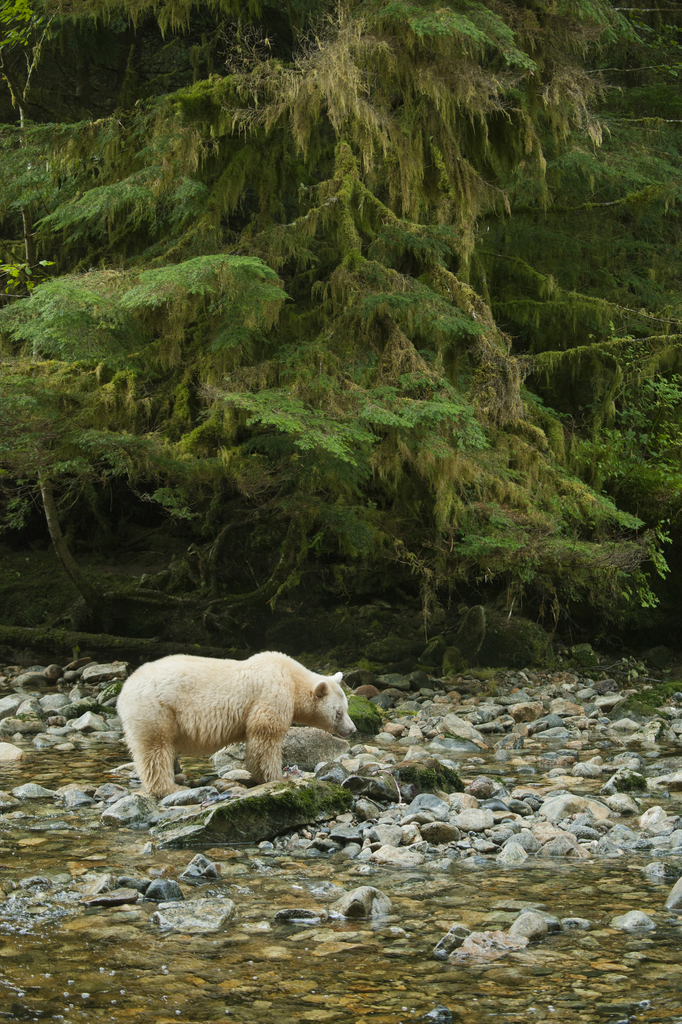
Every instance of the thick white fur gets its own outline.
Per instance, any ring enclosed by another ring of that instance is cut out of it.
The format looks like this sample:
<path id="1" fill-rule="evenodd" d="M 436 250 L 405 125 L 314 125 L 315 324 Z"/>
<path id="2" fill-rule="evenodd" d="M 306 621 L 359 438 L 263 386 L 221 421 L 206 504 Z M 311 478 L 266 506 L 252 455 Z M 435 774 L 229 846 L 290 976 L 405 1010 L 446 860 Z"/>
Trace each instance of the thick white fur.
<path id="1" fill-rule="evenodd" d="M 348 701 L 339 683 L 343 673 L 328 677 L 315 674 L 288 656 L 277 652 L 263 652 L 243 661 L 174 655 L 144 664 L 127 679 L 118 698 L 117 709 L 123 723 L 126 740 L 147 793 L 160 798 L 183 787 L 175 785 L 173 767 L 176 754 L 209 755 L 228 744 L 247 740 L 246 767 L 258 781 L 273 781 L 282 777 L 281 750 L 284 737 L 293 720 L 347 737 L 356 730 L 348 714 Z"/>

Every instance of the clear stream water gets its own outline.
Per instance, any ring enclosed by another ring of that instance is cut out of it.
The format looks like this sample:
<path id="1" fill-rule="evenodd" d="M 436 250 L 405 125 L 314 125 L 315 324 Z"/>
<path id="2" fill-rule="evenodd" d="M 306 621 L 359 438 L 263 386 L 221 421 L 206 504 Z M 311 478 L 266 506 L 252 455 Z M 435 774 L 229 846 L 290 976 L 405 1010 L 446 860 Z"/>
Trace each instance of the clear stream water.
<path id="1" fill-rule="evenodd" d="M 11 913 L 0 902 L 0 1020 L 112 1021 L 130 1024 L 233 1021 L 275 1024 L 304 1021 L 396 1024 L 425 1018 L 438 1024 L 497 1022 L 682 1022 L 682 922 L 663 908 L 672 881 L 653 885 L 640 872 L 652 855 L 578 862 L 534 859 L 517 869 L 506 869 L 483 857 L 454 861 L 449 872 L 377 870 L 369 876 L 338 855 L 304 858 L 297 855 L 268 855 L 254 847 L 201 849 L 222 866 L 222 878 L 188 895 L 228 895 L 236 904 L 238 917 L 219 934 L 197 936 L 163 932 L 149 921 L 155 904 L 86 909 L 68 884 L 91 873 L 179 875 L 197 850 L 145 852 L 147 833 L 101 828 L 98 811 L 65 811 L 49 800 L 23 804 L 27 818 L 0 817 L 0 885 L 38 874 L 52 877 L 54 890 L 29 889 Z M 505 929 L 527 903 L 562 917 L 579 916 L 592 920 L 593 930 L 558 933 L 487 966 L 442 963 L 431 958 L 433 947 L 455 920 L 473 929 Z M 30 780 L 52 789 L 69 782 L 97 784 L 116 780 L 109 772 L 128 758 L 122 744 L 91 744 L 72 752 L 38 751 L 27 743 L 25 760 L 0 767 L 0 789 L 7 790 Z M 323 921 L 312 926 L 273 924 L 274 913 L 283 908 L 323 909 L 340 891 L 371 883 L 391 897 L 392 917 L 372 922 Z M 635 937 L 608 927 L 611 916 L 641 909 L 656 919 L 657 931 Z M 202 774 L 210 763 L 190 762 L 190 774 Z M 503 782 L 515 784 L 514 769 L 501 767 Z M 465 778 L 487 771 L 479 763 Z"/>

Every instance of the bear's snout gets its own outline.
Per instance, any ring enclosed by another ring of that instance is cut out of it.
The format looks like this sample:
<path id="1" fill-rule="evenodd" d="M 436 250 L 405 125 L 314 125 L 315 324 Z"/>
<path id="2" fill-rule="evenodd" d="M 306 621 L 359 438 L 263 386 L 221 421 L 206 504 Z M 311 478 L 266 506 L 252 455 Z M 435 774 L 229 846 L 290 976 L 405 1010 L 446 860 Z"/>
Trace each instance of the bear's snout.
<path id="1" fill-rule="evenodd" d="M 356 727 L 348 715 L 345 715 L 340 724 L 336 727 L 335 732 L 342 737 L 346 737 L 351 735 L 357 731 Z"/>

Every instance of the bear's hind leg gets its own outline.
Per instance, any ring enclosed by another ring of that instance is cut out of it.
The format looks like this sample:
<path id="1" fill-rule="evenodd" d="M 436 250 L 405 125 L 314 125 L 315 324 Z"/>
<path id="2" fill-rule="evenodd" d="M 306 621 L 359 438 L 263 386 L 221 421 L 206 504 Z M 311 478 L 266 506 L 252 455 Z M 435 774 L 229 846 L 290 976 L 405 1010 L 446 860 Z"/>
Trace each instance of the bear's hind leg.
<path id="1" fill-rule="evenodd" d="M 163 797 L 184 788 L 175 784 L 174 771 L 175 752 L 172 747 L 159 746 L 141 750 L 131 750 L 136 767 L 146 793 L 154 797 Z"/>
<path id="2" fill-rule="evenodd" d="M 268 782 L 280 780 L 282 776 L 282 744 L 285 734 L 256 732 L 247 736 L 245 767 L 257 782 Z"/>

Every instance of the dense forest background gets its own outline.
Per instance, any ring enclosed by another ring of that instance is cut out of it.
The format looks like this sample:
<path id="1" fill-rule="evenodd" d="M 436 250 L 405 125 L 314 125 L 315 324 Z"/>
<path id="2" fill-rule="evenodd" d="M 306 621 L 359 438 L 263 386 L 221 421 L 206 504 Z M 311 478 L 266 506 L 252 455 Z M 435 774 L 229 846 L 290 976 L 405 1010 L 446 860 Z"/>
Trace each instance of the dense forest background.
<path id="1" fill-rule="evenodd" d="M 508 620 L 519 613 L 569 641 L 674 643 L 680 595 L 682 472 L 681 272 L 682 8 L 669 0 L 623 7 L 610 0 L 196 0 L 0 0 L 0 614 L 5 625 L 52 625 L 237 647 L 330 648 L 359 627 L 382 635 L 381 611 L 401 609 L 427 640 L 474 604 Z"/>

